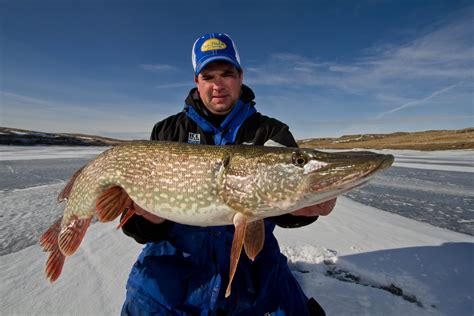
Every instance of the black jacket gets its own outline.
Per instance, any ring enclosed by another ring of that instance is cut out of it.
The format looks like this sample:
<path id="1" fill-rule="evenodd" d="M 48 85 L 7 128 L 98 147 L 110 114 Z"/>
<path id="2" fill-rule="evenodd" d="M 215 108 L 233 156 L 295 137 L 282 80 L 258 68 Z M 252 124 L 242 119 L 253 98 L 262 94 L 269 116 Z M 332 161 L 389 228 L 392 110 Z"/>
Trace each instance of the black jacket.
<path id="1" fill-rule="evenodd" d="M 206 133 L 203 129 L 186 114 L 187 108 L 191 106 L 203 117 L 215 126 L 219 125 L 224 118 L 207 112 L 200 99 L 196 88 L 193 88 L 186 99 L 186 105 L 184 110 L 157 123 L 152 130 L 151 140 L 184 142 L 188 142 L 191 136 L 193 140 L 199 139 L 200 144 L 215 145 L 213 137 L 210 133 Z M 261 145 L 262 146 L 274 142 L 287 147 L 298 147 L 296 142 L 289 130 L 288 126 L 278 120 L 268 117 L 256 112 L 244 121 L 237 134 L 235 144 Z M 142 217 L 133 215 L 126 223 L 123 227 L 123 231 L 129 236 L 134 238 L 137 242 L 142 243 L 157 241 L 161 240 L 166 237 L 166 227 L 172 224 L 167 222 L 161 224 L 153 224 Z M 287 228 L 301 227 L 309 224 L 315 221 L 318 217 L 313 217 L 295 216 L 287 214 L 279 216 L 268 218 L 279 226 Z M 241 100 L 246 103 L 250 102 L 251 106 L 254 106 L 254 94 L 252 90 L 244 85 L 242 88 Z M 160 229 L 156 229 L 159 225 Z"/>

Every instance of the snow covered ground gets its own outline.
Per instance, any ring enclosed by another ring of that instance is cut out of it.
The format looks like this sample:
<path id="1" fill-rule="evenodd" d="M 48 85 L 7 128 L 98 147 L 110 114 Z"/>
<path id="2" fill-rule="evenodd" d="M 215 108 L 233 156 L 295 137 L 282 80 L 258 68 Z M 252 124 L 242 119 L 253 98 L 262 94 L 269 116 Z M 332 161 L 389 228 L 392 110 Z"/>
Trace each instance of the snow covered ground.
<path id="1" fill-rule="evenodd" d="M 333 213 L 309 226 L 297 229 L 277 229 L 276 233 L 283 251 L 288 257 L 291 269 L 307 294 L 316 298 L 330 315 L 474 315 L 474 237 L 397 215 L 341 197 Z M 61 207 L 56 204 L 55 199 L 65 180 L 78 167 L 103 149 L 91 152 L 91 148 L 37 147 L 0 147 L 0 273 L 0 306 L 2 315 L 118 315 L 125 295 L 125 283 L 130 269 L 142 246 L 115 230 L 116 223 L 92 224 L 81 246 L 75 255 L 67 259 L 62 275 L 53 285 L 44 280 L 43 272 L 46 256 L 35 242 L 40 233 L 61 213 Z M 473 173 L 473 151 L 436 152 L 390 151 L 399 159 L 395 166 L 404 168 L 466 173 Z M 469 197 L 473 182 L 461 185 Z M 439 184 L 439 191 L 446 190 Z"/>

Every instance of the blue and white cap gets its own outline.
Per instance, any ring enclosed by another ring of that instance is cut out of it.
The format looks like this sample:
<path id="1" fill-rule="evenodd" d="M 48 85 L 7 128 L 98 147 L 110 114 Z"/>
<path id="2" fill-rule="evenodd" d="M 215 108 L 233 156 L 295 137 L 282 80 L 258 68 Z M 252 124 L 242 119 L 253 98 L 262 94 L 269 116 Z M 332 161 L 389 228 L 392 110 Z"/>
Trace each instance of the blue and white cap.
<path id="1" fill-rule="evenodd" d="M 221 33 L 209 33 L 211 34 L 206 34 L 198 38 L 193 45 L 192 54 L 192 61 L 195 74 L 197 76 L 205 66 L 211 62 L 218 60 L 226 61 L 234 65 L 237 69 L 241 70 L 240 58 L 235 44 L 227 34 Z"/>

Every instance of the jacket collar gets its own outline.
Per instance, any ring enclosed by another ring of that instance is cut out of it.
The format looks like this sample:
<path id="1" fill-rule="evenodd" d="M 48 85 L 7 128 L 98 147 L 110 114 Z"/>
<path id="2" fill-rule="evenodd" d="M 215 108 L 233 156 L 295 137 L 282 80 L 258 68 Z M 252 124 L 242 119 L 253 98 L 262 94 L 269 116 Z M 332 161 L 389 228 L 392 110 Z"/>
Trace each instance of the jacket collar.
<path id="1" fill-rule="evenodd" d="M 216 145 L 235 144 L 237 133 L 245 120 L 256 112 L 254 105 L 254 95 L 251 89 L 243 85 L 242 90 L 242 94 L 240 98 L 236 103 L 228 114 L 224 116 L 219 116 L 208 112 L 203 105 L 196 88 L 191 90 L 186 101 L 184 112 L 188 117 L 197 123 L 197 125 L 207 133 L 214 135 L 214 141 Z"/>

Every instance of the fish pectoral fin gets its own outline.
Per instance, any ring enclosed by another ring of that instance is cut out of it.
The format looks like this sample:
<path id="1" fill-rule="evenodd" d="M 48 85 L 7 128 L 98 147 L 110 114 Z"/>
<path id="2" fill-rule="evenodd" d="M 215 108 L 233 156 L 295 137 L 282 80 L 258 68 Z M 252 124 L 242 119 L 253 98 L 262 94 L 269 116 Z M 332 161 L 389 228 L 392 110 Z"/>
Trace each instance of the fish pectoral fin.
<path id="1" fill-rule="evenodd" d="M 59 194 L 57 199 L 59 203 L 60 202 L 64 202 L 63 201 L 68 199 L 75 181 L 85 167 L 86 166 L 83 166 L 75 172 L 69 180 L 65 187 L 63 189 Z"/>
<path id="2" fill-rule="evenodd" d="M 232 245 L 231 252 L 230 265 L 229 280 L 225 295 L 226 298 L 230 296 L 231 290 L 232 281 L 234 277 L 244 242 L 247 224 L 247 219 L 242 213 L 236 213 L 233 219 L 235 230 Z"/>
<path id="3" fill-rule="evenodd" d="M 98 220 L 101 222 L 107 222 L 115 220 L 124 210 L 128 209 L 132 209 L 133 203 L 131 199 L 128 195 L 124 189 L 119 186 L 112 186 L 101 193 L 96 200 L 96 208 Z M 130 216 L 134 214 L 132 213 Z"/>
<path id="4" fill-rule="evenodd" d="M 75 218 L 68 223 L 67 226 L 63 227 L 59 234 L 58 239 L 59 248 L 65 256 L 69 256 L 73 254 L 78 248 L 87 230 L 92 219 L 92 217 L 88 217 L 86 218 Z"/>
<path id="5" fill-rule="evenodd" d="M 254 261 L 256 257 L 262 249 L 264 244 L 265 234 L 265 228 L 264 221 L 265 220 L 261 219 L 248 223 L 246 229 L 244 244 L 245 251 L 249 259 Z"/>

